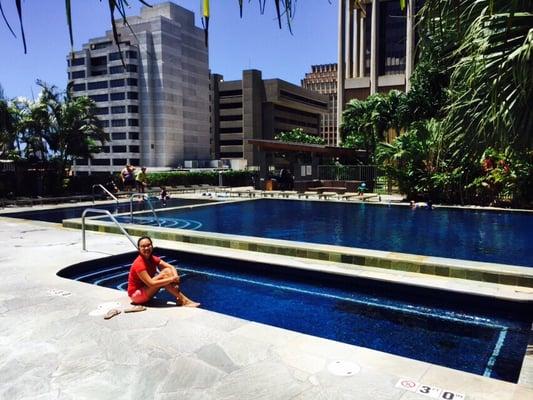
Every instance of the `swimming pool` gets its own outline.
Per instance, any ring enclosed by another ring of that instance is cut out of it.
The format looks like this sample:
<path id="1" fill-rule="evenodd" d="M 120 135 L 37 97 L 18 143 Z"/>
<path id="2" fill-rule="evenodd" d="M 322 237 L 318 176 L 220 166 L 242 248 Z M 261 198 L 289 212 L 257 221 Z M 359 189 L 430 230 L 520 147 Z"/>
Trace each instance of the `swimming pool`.
<path id="1" fill-rule="evenodd" d="M 361 203 L 327 202 L 261 199 L 248 201 L 219 204 L 212 206 L 160 211 L 157 216 L 164 226 L 212 232 L 335 245 L 422 255 L 533 267 L 533 252 L 530 245 L 530 239 L 533 235 L 533 213 L 471 210 L 457 208 L 415 209 L 399 206 L 372 205 Z M 149 214 L 136 216 L 136 224 L 154 224 L 153 218 Z M 122 222 L 129 222 L 129 217 L 123 217 Z"/>
<path id="2" fill-rule="evenodd" d="M 217 312 L 321 337 L 365 347 L 516 383 L 527 344 L 532 313 L 531 305 L 418 288 L 414 291 L 406 286 L 322 273 L 166 250 L 156 251 L 167 261 L 178 266 L 182 279 L 182 288 L 187 295 L 202 303 L 202 307 Z M 123 290 L 127 288 L 127 274 L 136 252 L 73 265 L 57 273 L 63 277 Z M 162 290 L 158 296 L 160 300 L 173 300 Z"/>
<path id="3" fill-rule="evenodd" d="M 72 218 L 80 218 L 85 208 L 93 208 L 104 209 L 114 213 L 129 213 L 130 209 L 130 204 L 128 200 L 123 202 L 108 204 L 99 204 L 82 206 L 68 207 L 56 207 L 47 209 L 23 211 L 1 214 L 0 216 L 5 217 L 34 220 L 38 220 L 48 222 L 55 222 L 60 223 L 62 220 Z M 157 198 L 150 198 L 154 208 L 176 207 L 213 202 L 209 200 L 195 199 L 170 198 L 164 204 Z M 149 206 L 143 201 L 134 200 L 133 205 L 133 211 L 151 210 Z"/>

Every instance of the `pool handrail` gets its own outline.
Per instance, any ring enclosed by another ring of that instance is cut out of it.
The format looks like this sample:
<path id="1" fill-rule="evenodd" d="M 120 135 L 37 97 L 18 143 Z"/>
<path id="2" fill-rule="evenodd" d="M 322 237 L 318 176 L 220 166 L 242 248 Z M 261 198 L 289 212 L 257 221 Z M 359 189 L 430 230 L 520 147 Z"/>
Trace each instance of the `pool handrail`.
<path id="1" fill-rule="evenodd" d="M 117 197 L 113 194 L 106 188 L 101 184 L 95 184 L 93 185 L 92 186 L 92 193 L 93 203 L 95 203 L 95 187 L 99 187 L 108 195 L 115 200 L 117 207 L 118 210 L 119 202 L 119 201 Z"/>
<path id="2" fill-rule="evenodd" d="M 82 216 L 82 250 L 87 251 L 86 248 L 85 222 L 86 213 L 91 212 L 107 215 L 118 227 L 125 236 L 126 236 L 137 250 L 137 246 L 135 242 L 132 238 L 128 233 L 108 210 L 92 208 L 88 208 L 83 211 Z"/>
<path id="3" fill-rule="evenodd" d="M 130 223 L 133 223 L 133 199 L 136 197 L 140 197 L 148 203 L 150 207 L 156 221 L 159 227 L 161 227 L 161 224 L 153 206 L 153 205 L 150 200 L 150 196 L 146 194 L 142 193 L 133 193 L 130 197 Z"/>

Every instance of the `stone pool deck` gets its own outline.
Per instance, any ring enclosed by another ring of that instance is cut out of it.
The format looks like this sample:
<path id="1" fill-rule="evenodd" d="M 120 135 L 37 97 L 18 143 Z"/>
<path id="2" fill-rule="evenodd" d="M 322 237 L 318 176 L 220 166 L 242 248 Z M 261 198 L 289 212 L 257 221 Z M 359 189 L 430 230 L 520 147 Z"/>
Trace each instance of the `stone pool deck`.
<path id="1" fill-rule="evenodd" d="M 416 400 L 430 397 L 398 387 L 402 379 L 464 395 L 466 399 L 529 400 L 533 398 L 533 367 L 530 356 L 526 358 L 520 385 L 513 384 L 359 347 L 323 339 L 223 315 L 202 309 L 190 309 L 171 306 L 151 308 L 141 313 L 121 314 L 107 321 L 100 316 L 88 315 L 102 303 L 119 302 L 124 308 L 130 305 L 124 292 L 59 278 L 55 274 L 59 269 L 75 263 L 132 251 L 132 246 L 124 236 L 94 232 L 87 232 L 88 253 L 81 250 L 81 232 L 55 224 L 8 219 L 0 216 L 0 233 L 5 249 L 0 258 L 0 275 L 2 282 L 0 297 L 0 399 L 205 399 L 345 399 L 374 400 L 385 399 Z M 253 257 L 259 261 L 303 263 L 315 269 L 327 264 L 329 268 L 342 268 L 338 264 L 317 260 L 303 260 L 298 258 L 158 240 L 157 246 L 224 255 Z M 406 271 L 380 270 L 383 279 L 415 280 L 417 284 L 426 286 L 445 285 L 461 290 L 484 290 L 488 295 L 500 291 L 501 285 L 485 282 L 473 282 L 438 276 L 416 276 Z M 353 372 L 348 376 L 337 376 L 338 367 Z"/>

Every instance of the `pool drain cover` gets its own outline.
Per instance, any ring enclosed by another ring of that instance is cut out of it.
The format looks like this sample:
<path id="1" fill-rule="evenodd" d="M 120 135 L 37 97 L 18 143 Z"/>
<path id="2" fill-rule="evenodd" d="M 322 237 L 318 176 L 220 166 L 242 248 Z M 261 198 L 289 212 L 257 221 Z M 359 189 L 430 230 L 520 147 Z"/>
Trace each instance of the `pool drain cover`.
<path id="1" fill-rule="evenodd" d="M 356 364 L 352 362 L 346 361 L 342 361 L 339 360 L 332 362 L 328 365 L 328 369 L 331 374 L 338 376 L 351 376 L 358 373 L 360 371 L 360 367 Z"/>

